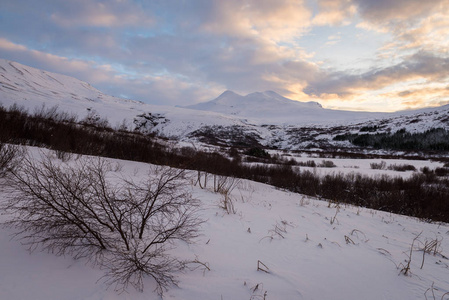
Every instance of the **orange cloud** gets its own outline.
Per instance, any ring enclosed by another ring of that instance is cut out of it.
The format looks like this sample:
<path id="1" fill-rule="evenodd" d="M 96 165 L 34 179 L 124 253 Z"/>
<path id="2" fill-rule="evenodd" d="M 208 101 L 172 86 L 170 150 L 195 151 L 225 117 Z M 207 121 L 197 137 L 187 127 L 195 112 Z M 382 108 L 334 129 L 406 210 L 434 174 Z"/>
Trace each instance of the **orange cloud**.
<path id="1" fill-rule="evenodd" d="M 437 51 L 441 53 L 447 53 L 449 49 L 449 8 L 449 0 L 438 0 L 432 1 L 410 0 L 382 1 L 366 0 L 353 0 L 358 2 L 358 10 L 363 20 L 356 26 L 368 30 L 372 30 L 383 33 L 388 33 L 393 37 L 383 47 L 379 49 L 379 57 L 386 58 L 396 54 L 402 51 L 418 50 L 423 51 Z"/>
<path id="2" fill-rule="evenodd" d="M 218 1 L 212 12 L 210 18 L 202 26 L 202 30 L 216 34 L 223 34 L 236 37 L 254 37 L 274 41 L 285 41 L 301 35 L 310 25 L 311 12 L 303 0 L 299 1 L 293 0 L 281 0 L 277 1 L 263 0 L 251 0 L 243 2 L 238 0 L 231 0 L 227 1 Z"/>
<path id="3" fill-rule="evenodd" d="M 319 13 L 314 17 L 312 21 L 313 25 L 321 26 L 328 25 L 338 26 L 339 25 L 347 25 L 351 23 L 351 18 L 356 14 L 357 10 L 356 6 L 352 2 L 351 0 L 318 0 L 319 9 Z"/>

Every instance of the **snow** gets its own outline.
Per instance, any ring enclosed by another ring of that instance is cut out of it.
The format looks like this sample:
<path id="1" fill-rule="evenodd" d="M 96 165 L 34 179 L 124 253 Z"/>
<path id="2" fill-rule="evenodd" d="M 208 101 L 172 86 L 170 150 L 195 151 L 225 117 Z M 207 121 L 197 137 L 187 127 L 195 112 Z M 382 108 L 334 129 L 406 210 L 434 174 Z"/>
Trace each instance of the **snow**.
<path id="1" fill-rule="evenodd" d="M 320 176 L 324 176 L 328 174 L 342 174 L 359 173 L 370 176 L 377 176 L 386 175 L 392 177 L 400 177 L 407 178 L 411 177 L 414 173 L 419 172 L 422 168 L 427 167 L 432 170 L 438 167 L 443 167 L 444 163 L 436 161 L 422 160 L 394 159 L 355 159 L 333 158 L 323 158 L 311 157 L 304 155 L 291 157 L 298 162 L 314 161 L 316 165 L 322 164 L 323 160 L 328 161 L 332 161 L 336 167 L 331 168 L 319 167 L 308 167 L 302 166 L 294 168 L 302 170 L 308 170 Z M 387 169 L 390 165 L 410 165 L 415 167 L 416 171 L 396 171 Z M 371 163 L 379 164 L 384 161 L 386 169 L 381 170 L 371 168 Z"/>
<path id="2" fill-rule="evenodd" d="M 267 299 L 424 299 L 426 290 L 433 286 L 436 298 L 440 299 L 449 289 L 449 224 L 426 223 L 415 218 L 346 205 L 337 205 L 298 194 L 282 191 L 260 183 L 242 180 L 232 195 L 235 204 L 236 214 L 228 214 L 218 206 L 222 196 L 210 190 L 192 186 L 192 195 L 202 201 L 201 217 L 206 221 L 202 226 L 202 234 L 192 246 L 180 242 L 171 253 L 177 257 L 192 260 L 196 259 L 207 264 L 211 271 L 191 263 L 190 270 L 177 274 L 180 287 L 171 287 L 164 295 L 164 299 L 263 299 L 265 292 Z M 0 227 L 0 299 L 70 299 L 160 299 L 154 291 L 155 284 L 150 278 L 146 279 L 143 294 L 131 289 L 119 295 L 101 281 L 102 271 L 95 268 L 84 260 L 74 260 L 69 257 L 57 257 L 52 254 L 37 250 L 30 254 L 18 239 L 10 239 L 14 231 Z M 122 165 L 121 172 L 130 177 L 144 175 L 148 168 L 148 164 L 119 160 L 111 160 Z M 424 267 L 420 269 L 423 257 L 423 242 L 437 239 L 441 242 L 439 255 L 425 254 Z M 410 277 L 398 273 L 408 258 L 412 240 L 419 235 L 412 253 Z M 267 266 L 268 273 L 257 270 L 258 260 Z M 359 160 L 336 162 L 339 167 L 343 164 L 355 165 Z M 360 166 L 355 172 L 367 173 L 367 168 Z M 427 298 L 432 300 L 431 291 L 427 291 Z M 30 148 L 31 153 L 36 153 L 38 149 Z M 436 166 L 427 161 L 431 168 Z M 364 160 L 364 164 L 374 161 Z M 0 200 L 5 196 L 0 193 Z"/>

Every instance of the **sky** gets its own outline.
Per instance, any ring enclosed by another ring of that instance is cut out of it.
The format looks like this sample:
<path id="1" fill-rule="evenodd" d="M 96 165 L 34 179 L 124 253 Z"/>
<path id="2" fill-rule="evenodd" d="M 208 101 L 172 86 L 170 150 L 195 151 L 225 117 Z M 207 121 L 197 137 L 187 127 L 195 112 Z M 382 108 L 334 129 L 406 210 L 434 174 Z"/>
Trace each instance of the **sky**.
<path id="1" fill-rule="evenodd" d="M 86 0 L 0 0 L 0 57 L 34 67 L 75 77 L 88 82 L 103 92 L 112 95 L 160 105 L 189 105 L 214 99 L 227 89 L 243 95 L 254 92 L 271 90 L 291 99 L 301 101 L 317 101 L 325 108 L 372 111 L 393 111 L 449 104 L 449 0 L 296 0 L 147 0 L 114 0 L 108 1 Z"/>

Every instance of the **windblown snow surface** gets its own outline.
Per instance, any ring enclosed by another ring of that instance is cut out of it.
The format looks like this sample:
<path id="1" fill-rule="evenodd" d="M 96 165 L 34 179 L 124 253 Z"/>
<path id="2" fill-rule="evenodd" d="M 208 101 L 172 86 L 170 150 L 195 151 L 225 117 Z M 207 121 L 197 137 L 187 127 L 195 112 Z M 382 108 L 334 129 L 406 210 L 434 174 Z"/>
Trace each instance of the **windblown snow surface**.
<path id="1" fill-rule="evenodd" d="M 191 264 L 192 270 L 176 273 L 180 286 L 172 286 L 164 294 L 164 299 L 196 300 L 201 299 L 373 299 L 435 299 L 440 299 L 449 289 L 449 223 L 438 224 L 425 222 L 414 218 L 346 205 L 330 204 L 326 201 L 279 190 L 264 184 L 243 180 L 232 193 L 236 214 L 228 214 L 219 207 L 221 196 L 208 189 L 191 186 L 192 195 L 202 201 L 201 217 L 206 221 L 201 227 L 202 234 L 193 245 L 177 244 L 171 254 L 179 258 L 204 262 L 211 270 Z M 146 278 L 143 294 L 130 288 L 126 293 L 117 294 L 112 287 L 108 288 L 101 279 L 102 271 L 93 267 L 85 259 L 74 260 L 69 257 L 57 257 L 52 254 L 36 250 L 30 254 L 19 240 L 10 238 L 15 230 L 0 228 L 0 299 L 16 300 L 81 299 L 97 300 L 104 299 L 161 299 L 154 291 L 156 285 L 150 278 Z M 148 164 L 126 161 L 110 160 L 123 166 L 120 172 L 127 176 L 143 176 L 149 168 Z M 437 240 L 439 244 L 436 255 L 423 253 L 424 243 Z M 359 160 L 336 161 L 336 172 L 350 166 L 356 166 Z M 399 273 L 410 258 L 410 250 L 412 250 L 410 275 L 406 276 Z M 419 161 L 408 161 L 418 167 L 427 164 L 433 169 L 438 163 Z M 40 149 L 30 148 L 29 152 L 38 158 Z M 266 272 L 257 270 L 259 260 L 264 266 L 260 265 Z M 361 166 L 356 172 L 365 172 L 365 167 Z M 411 242 L 418 236 L 412 249 Z M 0 201 L 5 197 L 0 193 Z"/>

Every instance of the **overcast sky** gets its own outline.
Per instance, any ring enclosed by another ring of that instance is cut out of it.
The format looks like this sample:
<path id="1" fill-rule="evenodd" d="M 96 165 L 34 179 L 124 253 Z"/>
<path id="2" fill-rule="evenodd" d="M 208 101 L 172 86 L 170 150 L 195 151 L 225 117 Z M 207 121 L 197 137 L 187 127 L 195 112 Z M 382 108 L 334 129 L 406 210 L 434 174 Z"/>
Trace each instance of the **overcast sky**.
<path id="1" fill-rule="evenodd" d="M 319 101 L 324 107 L 357 110 L 388 111 L 449 104 L 449 0 L 319 0 L 315 1 L 261 0 L 191 0 L 132 1 L 128 0 L 103 1 L 89 0 L 0 0 L 0 57 L 49 71 L 66 74 L 88 82 L 105 93 L 153 104 L 174 105 L 187 105 L 213 99 L 226 90 L 231 90 L 243 95 L 253 92 L 272 90 L 286 97 L 301 101 Z"/>

